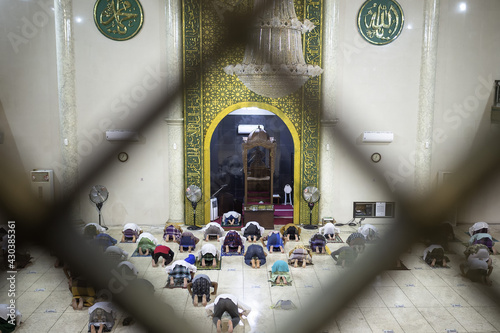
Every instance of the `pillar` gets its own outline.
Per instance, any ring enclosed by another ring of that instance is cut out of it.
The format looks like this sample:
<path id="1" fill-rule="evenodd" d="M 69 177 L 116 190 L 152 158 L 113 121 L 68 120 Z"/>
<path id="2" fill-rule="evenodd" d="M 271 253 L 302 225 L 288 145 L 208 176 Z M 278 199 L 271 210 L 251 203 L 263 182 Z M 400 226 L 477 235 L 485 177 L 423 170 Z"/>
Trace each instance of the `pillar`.
<path id="1" fill-rule="evenodd" d="M 417 121 L 417 136 L 415 162 L 415 191 L 418 196 L 430 190 L 431 180 L 431 163 L 434 115 L 435 91 L 435 87 L 437 56 L 439 20 L 439 0 L 425 0 L 424 7 L 424 23 L 420 77 L 419 100 L 419 105 Z"/>
<path id="2" fill-rule="evenodd" d="M 54 0 L 55 12 L 56 44 L 57 67 L 58 96 L 60 131 L 61 152 L 63 168 L 61 168 L 62 174 L 56 175 L 60 179 L 61 185 L 62 198 L 66 198 L 72 195 L 77 189 L 79 173 L 78 158 L 76 94 L 75 81 L 75 67 L 73 29 L 72 0 Z M 80 220 L 80 204 L 78 200 L 74 200 L 71 205 L 70 210 L 70 220 Z"/>

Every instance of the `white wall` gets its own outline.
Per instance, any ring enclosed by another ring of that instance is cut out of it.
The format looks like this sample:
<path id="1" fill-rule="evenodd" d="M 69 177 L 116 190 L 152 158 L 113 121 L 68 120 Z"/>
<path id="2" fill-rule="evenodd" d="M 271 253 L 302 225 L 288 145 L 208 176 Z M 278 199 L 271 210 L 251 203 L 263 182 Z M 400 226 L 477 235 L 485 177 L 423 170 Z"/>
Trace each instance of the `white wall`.
<path id="1" fill-rule="evenodd" d="M 338 221 L 346 221 L 352 218 L 352 205 L 354 201 L 393 201 L 398 195 L 411 193 L 414 183 L 414 159 L 420 77 L 424 1 L 399 0 L 405 15 L 405 27 L 398 39 L 386 46 L 375 46 L 363 41 L 357 29 L 355 18 L 363 1 L 340 1 L 340 28 L 338 32 L 339 44 L 334 92 L 334 113 L 339 123 L 329 130 L 336 131 L 332 169 L 323 168 L 322 175 L 334 171 L 334 179 L 332 187 L 334 192 L 333 215 Z M 452 170 L 473 149 L 473 145 L 485 138 L 498 125 L 491 125 L 489 119 L 493 96 L 493 81 L 500 78 L 498 62 L 500 55 L 500 22 L 497 18 L 500 10 L 500 3 L 496 1 L 469 1 L 441 0 L 436 78 L 436 88 L 432 166 L 432 177 L 435 182 L 439 170 Z M 468 223 L 482 220 L 491 223 L 498 222 L 499 211 L 494 204 L 499 193 L 498 181 L 482 190 L 476 196 L 460 204 L 458 221 Z M 394 131 L 394 141 L 389 144 L 363 144 L 360 139 L 363 131 Z M 369 161 L 369 156 L 376 151 L 382 154 L 382 161 L 375 165 Z M 365 166 L 372 167 L 378 174 L 366 174 Z M 387 222 L 392 220 L 372 219 L 370 223 Z M 466 4 L 466 11 L 460 11 L 460 4 Z M 389 188 L 389 192 L 384 192 L 384 182 Z M 361 160 L 357 158 L 353 151 L 359 152 Z M 343 138 L 349 145 L 342 145 Z"/>
<path id="2" fill-rule="evenodd" d="M 435 175 L 440 170 L 453 170 L 462 159 L 494 130 L 496 125 L 492 125 L 490 121 L 491 108 L 494 96 L 494 79 L 500 79 L 500 67 L 498 63 L 500 56 L 500 19 L 500 2 L 494 0 L 468 1 L 449 0 L 441 2 L 441 15 L 439 41 L 435 114 L 435 132 L 433 150 L 433 169 Z M 478 193 L 468 200 L 459 204 L 458 222 L 471 223 L 484 220 L 489 223 L 500 223 L 500 209 L 496 203 L 500 190 L 497 176 L 487 187 L 480 188 Z M 460 11 L 460 4 L 466 4 L 466 11 Z"/>
<path id="3" fill-rule="evenodd" d="M 73 1 L 73 34 L 75 55 L 76 105 L 78 116 L 78 154 L 81 161 L 79 172 L 81 177 L 91 171 L 104 152 L 117 147 L 117 143 L 105 141 L 105 129 L 132 129 L 145 113 L 141 102 L 153 100 L 160 89 L 164 93 L 168 75 L 165 71 L 166 52 L 165 39 L 166 31 L 165 2 L 159 1 L 142 2 L 145 18 L 143 27 L 139 34 L 129 41 L 112 41 L 99 32 L 93 20 L 93 2 Z M 1 125 L 1 130 L 7 134 L 0 149 L 13 156 L 17 154 L 28 179 L 28 170 L 35 168 L 56 168 L 60 163 L 58 97 L 53 1 L 29 2 L 11 0 L 0 3 L 1 26 L 0 47 L 0 99 L 4 112 L 2 119 L 6 119 L 7 123 Z M 86 222 L 96 222 L 98 217 L 96 207 L 88 200 L 88 193 L 93 184 L 102 184 L 108 187 L 111 194 L 102 211 L 106 224 L 113 225 L 134 222 L 141 224 L 163 224 L 168 218 L 168 166 L 166 125 L 164 118 L 169 114 L 163 111 L 149 127 L 140 131 L 141 141 L 122 149 L 129 153 L 129 162 L 121 163 L 115 158 L 87 184 L 82 184 L 80 200 L 81 218 Z M 56 195 L 61 196 L 58 182 L 60 175 L 56 172 Z"/>
<path id="4" fill-rule="evenodd" d="M 120 143 L 105 141 L 105 129 L 134 129 L 148 110 L 148 103 L 157 97 L 159 91 L 165 92 L 166 82 L 169 76 L 165 72 L 166 51 L 165 46 L 165 9 L 163 1 L 141 2 L 144 13 L 144 23 L 140 32 L 132 39 L 125 41 L 114 41 L 101 34 L 96 27 L 93 18 L 93 2 L 73 1 L 73 16 L 81 18 L 81 23 L 76 23 L 74 31 L 75 41 L 76 84 L 79 131 L 80 155 L 85 156 L 80 168 L 82 175 L 94 167 L 94 162 L 100 158 L 101 152 Z M 168 218 L 168 166 L 166 156 L 166 124 L 164 120 L 166 113 L 162 112 L 150 124 L 147 128 L 139 130 L 140 141 L 132 143 L 122 149 L 129 154 L 129 160 L 123 164 L 114 158 L 104 173 L 99 173 L 90 185 L 99 184 L 106 185 L 110 193 L 108 201 L 104 204 L 102 212 L 107 225 L 121 225 L 128 222 L 140 224 L 164 224 Z M 88 199 L 88 191 L 83 190 L 81 205 L 82 217 L 85 222 L 96 221 L 98 213 Z"/>
<path id="5" fill-rule="evenodd" d="M 6 134 L 4 142 L 0 147 L 1 151 L 19 157 L 16 167 L 25 171 L 28 182 L 28 170 L 49 168 L 52 163 L 60 159 L 58 110 L 54 26 L 54 15 L 51 9 L 45 5 L 46 1 L 42 1 L 43 7 L 35 2 L 23 2 L 11 0 L 0 3 L 0 102 L 3 107 L 3 115 L 0 119 L 8 123 L 0 123 L 0 130 Z"/>
<path id="6" fill-rule="evenodd" d="M 329 130 L 335 131 L 334 162 L 332 167 L 334 174 L 334 218 L 340 222 L 345 222 L 352 218 L 354 201 L 396 201 L 392 191 L 407 192 L 413 188 L 414 169 L 410 153 L 415 150 L 416 122 L 418 102 L 423 21 L 423 1 L 402 1 L 398 1 L 403 9 L 405 17 L 404 29 L 399 37 L 391 43 L 383 46 L 372 45 L 363 40 L 357 28 L 356 18 L 363 1 L 341 1 L 339 41 L 337 75 L 335 91 L 337 125 Z M 394 142 L 387 144 L 366 144 L 361 141 L 363 131 L 390 131 L 394 133 Z M 370 155 L 378 151 L 382 156 L 381 162 L 375 164 L 370 161 Z M 378 223 L 391 221 L 391 219 L 368 219 L 367 223 Z M 367 174 L 365 167 L 374 170 L 377 174 Z M 387 182 L 391 182 L 390 191 L 385 191 Z M 348 145 L 341 144 L 343 137 Z"/>
<path id="7" fill-rule="evenodd" d="M 340 5 L 336 75 L 335 86 L 322 89 L 332 89 L 335 102 L 333 106 L 338 123 L 326 129 L 334 132 L 335 145 L 330 148 L 334 165 L 321 170 L 322 174 L 334 172 L 331 202 L 321 204 L 333 206 L 333 215 L 340 223 L 352 218 L 352 202 L 357 201 L 394 201 L 397 194 L 411 192 L 414 180 L 412 153 L 415 149 L 423 21 L 423 1 L 399 0 L 405 14 L 405 28 L 397 40 L 387 46 L 374 46 L 362 40 L 356 26 L 356 15 L 364 0 L 349 1 L 341 0 Z M 93 2 L 73 1 L 73 16 L 81 18 L 81 23 L 74 22 L 76 94 L 77 99 L 79 150 L 82 161 L 80 168 L 81 176 L 92 169 L 99 153 L 117 146 L 103 138 L 107 128 L 133 128 L 143 114 L 138 102 L 155 96 L 154 86 L 161 89 L 167 84 L 168 76 L 164 71 L 168 54 L 165 44 L 167 26 L 164 0 L 142 2 L 145 14 L 144 26 L 139 34 L 129 41 L 119 42 L 108 39 L 99 32 L 93 21 Z M 0 152 L 16 156 L 27 177 L 31 168 L 49 168 L 60 160 L 59 122 L 56 72 L 54 18 L 51 1 L 31 2 L 5 0 L 0 3 L 0 113 L 0 129 L 6 133 Z M 479 138 L 490 131 L 489 114 L 492 98 L 493 80 L 499 78 L 500 32 L 500 3 L 496 0 L 467 1 L 441 0 L 434 128 L 443 131 L 435 135 L 432 163 L 433 175 L 440 170 L 450 170 Z M 108 187 L 111 196 L 102 209 L 106 225 L 117 225 L 130 222 L 162 225 L 169 216 L 168 200 L 169 186 L 167 127 L 163 119 L 169 115 L 166 110 L 149 128 L 140 131 L 141 140 L 123 149 L 129 153 L 129 161 L 121 164 L 115 157 L 103 172 L 82 188 L 80 204 L 82 219 L 86 222 L 97 221 L 97 211 L 87 198 L 90 187 L 95 184 L 102 184 Z M 459 219 L 464 222 L 486 221 L 495 223 L 498 215 L 495 202 L 500 186 L 493 185 L 462 206 Z M 363 144 L 360 137 L 364 131 L 393 131 L 395 136 L 394 142 L 385 145 Z M 382 161 L 375 165 L 368 158 L 376 151 L 382 154 Z M 380 173 L 368 175 L 363 168 L 364 163 Z M 456 9 L 462 1 L 468 5 L 464 14 Z M 393 185 L 387 193 L 382 186 L 389 178 Z M 463 105 L 465 110 L 462 114 L 454 110 L 454 105 Z M 350 145 L 340 146 L 340 132 Z M 352 151 L 360 151 L 360 160 L 356 159 Z M 378 219 L 370 222 L 391 222 Z M 56 180 L 56 193 L 60 185 Z"/>

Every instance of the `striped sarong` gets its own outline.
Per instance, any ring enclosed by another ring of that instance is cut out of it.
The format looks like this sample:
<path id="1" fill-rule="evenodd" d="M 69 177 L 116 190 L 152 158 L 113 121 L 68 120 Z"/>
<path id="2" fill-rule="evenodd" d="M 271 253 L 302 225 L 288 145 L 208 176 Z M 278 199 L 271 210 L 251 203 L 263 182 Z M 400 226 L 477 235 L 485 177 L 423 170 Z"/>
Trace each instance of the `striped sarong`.
<path id="1" fill-rule="evenodd" d="M 123 233 L 125 237 L 125 239 L 133 239 L 134 236 L 137 237 L 139 236 L 135 229 L 127 229 L 123 231 Z"/>
<path id="2" fill-rule="evenodd" d="M 174 282 L 177 284 L 178 283 L 182 283 L 185 277 L 189 281 L 187 282 L 191 281 L 191 275 L 189 270 L 190 269 L 185 266 L 181 265 L 176 265 L 169 274 L 169 278 L 172 277 L 174 278 Z"/>
<path id="3" fill-rule="evenodd" d="M 326 239 L 323 235 L 319 234 L 314 234 L 316 235 L 313 235 L 309 242 L 312 251 L 316 251 L 316 248 L 318 248 L 318 246 L 321 251 L 326 245 Z"/>
<path id="4" fill-rule="evenodd" d="M 176 241 L 180 240 L 181 232 L 178 228 L 173 225 L 168 225 L 164 230 L 164 232 L 163 239 L 166 240 L 166 236 L 174 236 Z"/>
<path id="5" fill-rule="evenodd" d="M 295 247 L 289 254 L 289 263 L 292 263 L 293 260 L 297 260 L 301 261 L 306 260 L 306 262 L 310 263 L 311 262 L 310 257 L 311 259 L 311 256 L 308 250 L 302 247 Z"/>
<path id="6" fill-rule="evenodd" d="M 87 281 L 83 279 L 73 279 L 72 284 L 71 291 L 74 299 L 78 299 L 82 298 L 84 302 L 84 306 L 90 306 L 94 305 L 95 301 L 95 297 L 96 295 L 95 290 L 92 286 L 88 285 Z"/>

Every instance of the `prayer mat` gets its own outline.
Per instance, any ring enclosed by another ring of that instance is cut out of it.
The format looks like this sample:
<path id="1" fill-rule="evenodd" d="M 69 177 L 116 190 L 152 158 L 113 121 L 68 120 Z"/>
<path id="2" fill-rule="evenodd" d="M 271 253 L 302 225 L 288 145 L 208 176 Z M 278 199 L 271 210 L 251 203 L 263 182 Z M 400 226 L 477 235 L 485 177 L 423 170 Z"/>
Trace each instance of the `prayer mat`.
<path id="1" fill-rule="evenodd" d="M 221 263 L 222 259 L 218 260 L 217 265 L 214 267 L 210 265 L 206 265 L 205 267 L 202 267 L 201 262 L 201 260 L 196 260 L 196 266 L 197 270 L 221 270 Z"/>
<path id="2" fill-rule="evenodd" d="M 281 282 L 282 283 L 278 283 L 270 281 L 269 282 L 271 283 L 271 287 L 276 286 L 292 286 L 292 282 L 294 281 L 287 281 L 287 283 L 285 284 Z M 271 276 L 272 275 L 272 271 L 269 271 L 269 276 Z"/>
<path id="3" fill-rule="evenodd" d="M 340 236 L 336 234 L 335 235 L 335 239 L 333 239 L 331 240 L 326 237 L 327 241 L 327 243 L 344 243 Z"/>
<path id="4" fill-rule="evenodd" d="M 289 261 L 287 261 L 290 267 L 293 268 L 303 268 L 302 263 L 303 262 L 299 260 L 299 262 L 297 266 L 298 267 L 293 266 L 295 265 L 290 262 L 290 259 L 287 260 Z M 315 264 L 312 262 L 306 262 L 306 267 L 309 266 L 311 266 Z"/>
<path id="5" fill-rule="evenodd" d="M 241 216 L 230 216 L 226 217 L 222 216 L 220 225 L 223 227 L 237 227 L 241 228 L 243 222 Z M 232 217 L 232 219 L 229 219 L 229 217 Z M 232 221 L 233 221 L 233 223 L 229 222 Z"/>
<path id="6" fill-rule="evenodd" d="M 167 282 L 164 288 L 174 289 L 175 288 L 185 288 L 183 287 L 183 283 L 182 281 L 174 284 L 173 287 L 170 283 L 170 277 L 169 279 L 168 277 Z M 175 280 L 174 281 L 175 283 Z"/>
<path id="7" fill-rule="evenodd" d="M 230 224 L 221 224 L 221 227 L 225 230 L 239 230 L 242 226 L 242 222 L 238 223 Z"/>
<path id="8" fill-rule="evenodd" d="M 310 245 L 304 245 L 305 248 L 311 251 L 311 253 L 315 254 L 316 255 L 327 255 L 328 253 L 328 248 L 329 247 L 325 246 L 325 252 L 323 253 L 319 252 L 319 253 L 316 252 L 311 249 Z"/>
<path id="9" fill-rule="evenodd" d="M 126 241 L 121 241 L 118 243 L 137 243 L 132 241 L 133 240 L 124 240 Z"/>
<path id="10" fill-rule="evenodd" d="M 385 270 L 411 270 L 405 266 L 403 262 L 400 262 L 401 266 L 399 267 L 398 267 L 395 265 Z"/>
<path id="11" fill-rule="evenodd" d="M 131 257 L 151 257 L 151 255 L 140 255 L 138 250 L 136 247 L 136 249 L 132 255 Z"/>
<path id="12" fill-rule="evenodd" d="M 243 245 L 241 249 L 241 253 L 239 255 L 238 252 L 225 252 L 224 246 L 222 244 L 221 246 L 221 256 L 242 256 L 244 254 L 245 250 L 245 246 Z"/>
<path id="13" fill-rule="evenodd" d="M 420 261 L 422 261 L 430 267 L 433 268 L 442 268 L 446 269 L 451 268 L 451 267 L 448 262 L 446 267 L 445 267 L 438 265 L 437 265 L 433 267 L 428 264 L 427 263 L 423 258 L 423 256 L 418 257 L 422 260 Z"/>

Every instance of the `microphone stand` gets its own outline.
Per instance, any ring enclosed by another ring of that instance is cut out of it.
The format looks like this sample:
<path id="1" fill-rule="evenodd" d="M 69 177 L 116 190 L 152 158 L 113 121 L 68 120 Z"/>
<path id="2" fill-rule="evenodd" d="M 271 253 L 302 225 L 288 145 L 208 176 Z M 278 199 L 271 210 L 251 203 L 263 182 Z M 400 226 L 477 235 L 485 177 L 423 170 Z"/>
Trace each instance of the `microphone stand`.
<path id="1" fill-rule="evenodd" d="M 212 198 L 213 198 L 225 187 L 229 185 L 227 184 L 225 184 L 221 186 L 211 197 Z"/>

